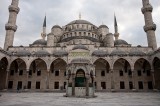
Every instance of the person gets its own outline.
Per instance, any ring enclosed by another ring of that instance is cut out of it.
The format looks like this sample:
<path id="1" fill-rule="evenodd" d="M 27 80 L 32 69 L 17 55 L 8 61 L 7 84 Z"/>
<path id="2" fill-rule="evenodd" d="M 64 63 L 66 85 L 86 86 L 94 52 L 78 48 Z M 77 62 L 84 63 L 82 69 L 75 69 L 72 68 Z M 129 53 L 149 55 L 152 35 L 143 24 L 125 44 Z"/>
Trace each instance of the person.
<path id="1" fill-rule="evenodd" d="M 17 93 L 19 93 L 19 86 L 17 86 Z"/>

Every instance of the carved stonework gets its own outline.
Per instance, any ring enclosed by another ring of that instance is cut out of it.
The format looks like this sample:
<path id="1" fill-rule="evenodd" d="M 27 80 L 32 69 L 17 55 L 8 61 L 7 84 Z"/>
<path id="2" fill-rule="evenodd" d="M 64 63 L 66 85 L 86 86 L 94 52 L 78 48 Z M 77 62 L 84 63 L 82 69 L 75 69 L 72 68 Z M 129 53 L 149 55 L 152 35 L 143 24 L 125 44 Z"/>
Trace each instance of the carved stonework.
<path id="1" fill-rule="evenodd" d="M 146 12 L 152 12 L 153 10 L 153 8 L 150 4 L 148 5 L 147 6 L 142 8 L 141 10 L 143 14 Z"/>
<path id="2" fill-rule="evenodd" d="M 5 29 L 8 30 L 13 30 L 15 32 L 17 29 L 17 25 L 13 25 L 9 23 L 8 22 L 5 26 Z"/>
<path id="3" fill-rule="evenodd" d="M 156 28 L 156 24 L 154 24 L 150 25 L 144 26 L 144 31 L 146 32 L 150 30 L 154 30 L 155 32 Z"/>
<path id="4" fill-rule="evenodd" d="M 18 14 L 20 10 L 20 8 L 13 5 L 10 5 L 9 8 L 9 12 L 16 12 Z"/>

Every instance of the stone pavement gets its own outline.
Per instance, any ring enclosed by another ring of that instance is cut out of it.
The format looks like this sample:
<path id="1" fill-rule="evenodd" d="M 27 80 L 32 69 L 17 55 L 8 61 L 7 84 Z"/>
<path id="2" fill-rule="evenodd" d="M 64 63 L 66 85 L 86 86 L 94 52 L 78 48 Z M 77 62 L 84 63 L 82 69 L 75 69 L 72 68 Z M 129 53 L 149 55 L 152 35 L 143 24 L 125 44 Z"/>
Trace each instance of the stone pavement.
<path id="1" fill-rule="evenodd" d="M 93 98 L 88 98 L 90 99 L 82 98 L 73 98 L 63 97 L 64 93 L 1 93 L 0 100 L 0 106 L 160 106 L 160 93 L 97 93 L 95 94 L 99 97 Z"/>

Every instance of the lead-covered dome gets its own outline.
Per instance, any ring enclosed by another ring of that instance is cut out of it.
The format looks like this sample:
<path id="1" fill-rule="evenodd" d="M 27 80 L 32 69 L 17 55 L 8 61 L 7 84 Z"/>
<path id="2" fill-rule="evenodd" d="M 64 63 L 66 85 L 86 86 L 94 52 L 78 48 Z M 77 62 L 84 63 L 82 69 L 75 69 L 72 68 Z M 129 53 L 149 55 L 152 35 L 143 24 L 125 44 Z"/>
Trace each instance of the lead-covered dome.
<path id="1" fill-rule="evenodd" d="M 60 57 L 69 55 L 68 54 L 68 52 L 64 50 L 57 50 L 53 52 L 53 56 Z"/>
<path id="2" fill-rule="evenodd" d="M 30 56 L 31 54 L 29 51 L 25 50 L 19 50 L 21 51 L 17 51 L 16 55 L 19 56 Z"/>
<path id="3" fill-rule="evenodd" d="M 147 54 L 142 51 L 137 49 L 132 49 L 129 54 L 131 56 L 143 56 Z"/>
<path id="4" fill-rule="evenodd" d="M 110 54 L 106 51 L 102 50 L 96 50 L 92 53 L 92 57 L 93 56 L 103 57 L 108 55 Z"/>
<path id="5" fill-rule="evenodd" d="M 47 51 L 45 50 L 40 50 L 34 53 L 36 54 L 33 55 L 42 56 L 47 56 L 51 54 Z"/>
<path id="6" fill-rule="evenodd" d="M 34 41 L 32 45 L 47 45 L 47 41 L 43 39 L 39 39 L 35 41 Z"/>
<path id="7" fill-rule="evenodd" d="M 93 25 L 93 24 L 85 20 L 75 20 L 71 22 L 67 25 L 76 24 L 88 24 Z"/>
<path id="8" fill-rule="evenodd" d="M 112 51 L 110 55 L 113 56 L 117 56 L 115 55 L 120 56 L 124 56 L 128 55 L 128 53 L 119 49 L 116 49 Z"/>
<path id="9" fill-rule="evenodd" d="M 119 39 L 114 41 L 114 45 L 129 45 L 125 40 Z"/>
<path id="10" fill-rule="evenodd" d="M 85 46 L 81 44 L 77 44 L 79 45 L 74 46 L 72 50 L 80 49 L 87 50 L 89 49 Z"/>

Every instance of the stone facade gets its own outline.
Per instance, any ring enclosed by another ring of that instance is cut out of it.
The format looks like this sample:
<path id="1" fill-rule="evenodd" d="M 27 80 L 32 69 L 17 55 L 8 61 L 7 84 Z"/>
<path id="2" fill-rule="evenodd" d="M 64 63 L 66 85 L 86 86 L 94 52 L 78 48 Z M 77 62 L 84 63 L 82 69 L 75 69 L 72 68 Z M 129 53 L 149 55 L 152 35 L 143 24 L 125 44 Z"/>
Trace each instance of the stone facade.
<path id="1" fill-rule="evenodd" d="M 11 90 L 22 89 L 26 89 L 36 91 L 42 91 L 47 90 L 56 91 L 63 90 L 67 89 L 68 94 L 73 93 L 70 95 L 78 95 L 80 94 L 75 94 L 76 86 L 82 85 L 81 83 L 85 81 L 85 85 L 80 87 L 85 87 L 85 95 L 93 95 L 94 90 L 91 89 L 95 89 L 98 91 L 130 91 L 134 90 L 143 91 L 149 91 L 155 89 L 160 90 L 160 49 L 157 49 L 157 45 L 154 31 L 155 31 L 155 26 L 153 23 L 151 14 L 152 8 L 148 0 L 143 0 L 143 5 L 142 12 L 144 15 L 146 24 L 144 28 L 147 34 L 148 42 L 148 47 L 139 46 L 135 47 L 123 40 L 118 38 L 119 35 L 118 30 L 117 21 L 115 21 L 115 34 L 109 33 L 109 28 L 105 25 L 97 26 L 85 20 L 79 19 L 80 20 L 75 20 L 66 25 L 62 27 L 57 25 L 53 26 L 50 33 L 46 34 L 45 23 L 43 27 L 42 39 L 37 40 L 28 46 L 18 46 L 20 47 L 13 46 L 13 42 L 14 34 L 16 28 L 16 18 L 19 11 L 18 4 L 18 0 L 13 0 L 11 5 L 9 8 L 10 15 L 9 20 L 7 25 L 6 23 L 6 37 L 4 49 L 0 49 L 0 81 L 1 79 L 0 88 L 1 90 L 6 89 Z M 114 35 L 117 38 L 114 41 Z M 78 81 L 82 81 L 77 85 Z M 47 35 L 47 40 L 45 40 L 46 35 Z"/>

